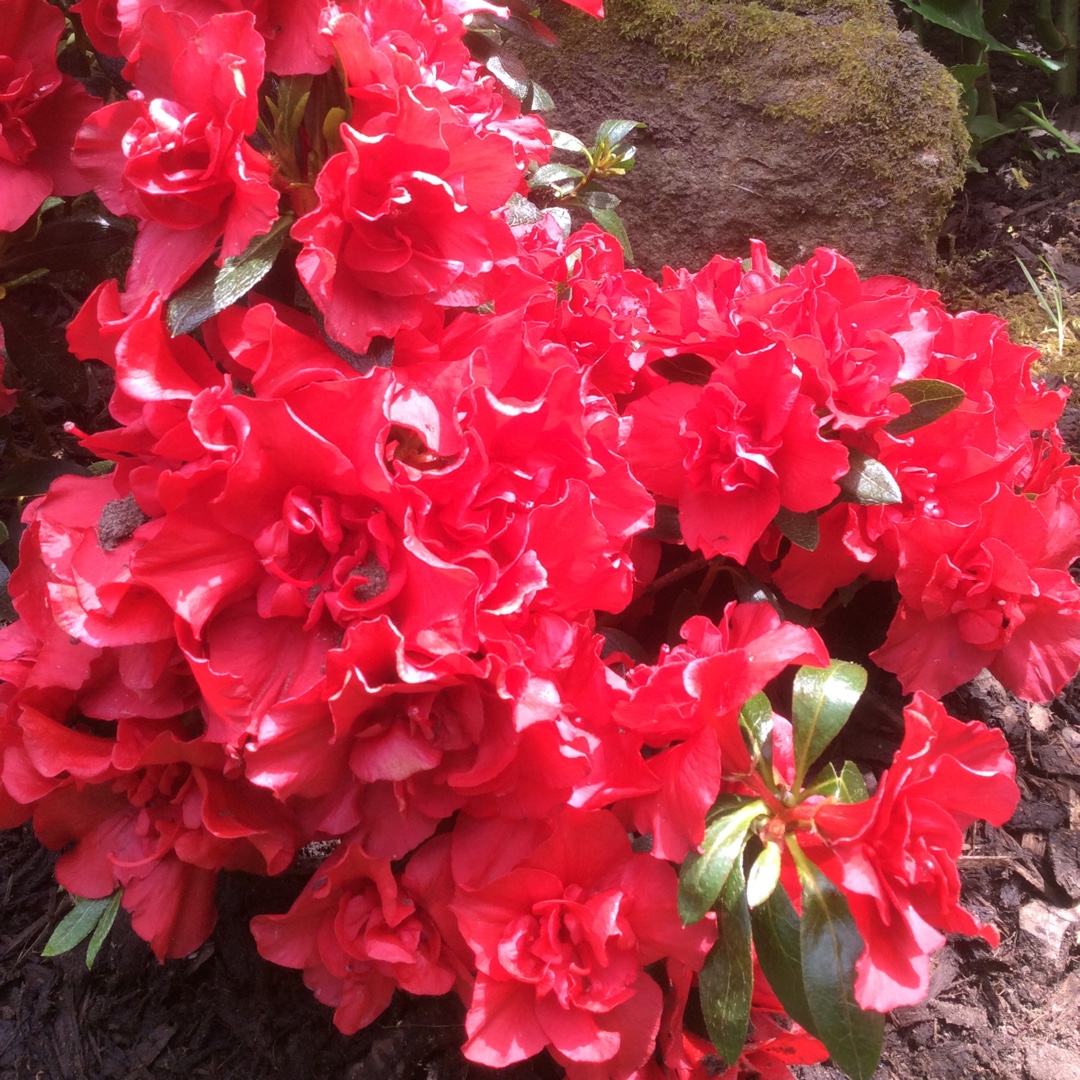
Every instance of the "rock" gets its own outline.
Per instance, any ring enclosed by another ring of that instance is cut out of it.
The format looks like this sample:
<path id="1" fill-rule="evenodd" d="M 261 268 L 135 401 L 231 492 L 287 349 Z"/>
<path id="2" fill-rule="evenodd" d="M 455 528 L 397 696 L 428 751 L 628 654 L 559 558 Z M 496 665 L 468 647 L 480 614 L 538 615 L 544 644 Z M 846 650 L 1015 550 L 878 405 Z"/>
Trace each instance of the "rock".
<path id="1" fill-rule="evenodd" d="M 1080 903 L 1068 909 L 1052 906 L 1041 900 L 1033 900 L 1019 909 L 1019 928 L 1033 936 L 1047 947 L 1048 960 L 1054 961 L 1080 939 Z"/>
<path id="2" fill-rule="evenodd" d="M 1028 1080 L 1080 1080 L 1080 1055 L 1072 1051 L 1047 1043 L 1035 1043 L 1027 1048 L 1025 1055 L 1025 1070 Z"/>
<path id="3" fill-rule="evenodd" d="M 530 74 L 553 96 L 557 108 L 546 116 L 550 125 L 588 139 L 602 121 L 612 118 L 642 120 L 648 127 L 637 133 L 638 163 L 628 181 L 617 183 L 623 217 L 640 267 L 653 275 L 665 264 L 696 269 L 715 253 L 745 257 L 751 236 L 766 240 L 772 258 L 786 266 L 808 257 L 818 245 L 834 246 L 854 261 L 863 273 L 902 273 L 927 283 L 933 276 L 936 237 L 954 193 L 963 181 L 967 142 L 954 79 L 907 34 L 900 32 L 886 0 L 770 0 L 607 0 L 608 18 L 599 22 L 551 0 L 542 4 L 541 16 L 562 40 L 561 49 L 517 46 Z"/>

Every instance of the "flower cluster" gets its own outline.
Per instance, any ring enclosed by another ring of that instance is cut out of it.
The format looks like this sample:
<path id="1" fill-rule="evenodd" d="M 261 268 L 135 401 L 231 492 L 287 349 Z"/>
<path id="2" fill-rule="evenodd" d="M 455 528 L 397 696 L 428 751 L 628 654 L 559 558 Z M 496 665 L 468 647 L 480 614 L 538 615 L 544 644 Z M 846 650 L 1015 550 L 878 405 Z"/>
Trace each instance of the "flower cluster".
<path id="1" fill-rule="evenodd" d="M 96 51 L 122 60 L 131 92 L 98 108 L 49 61 L 63 18 L 41 0 L 3 1 L 24 21 L 0 19 L 0 59 L 13 32 L 38 85 L 1 98 L 3 139 L 66 108 L 53 144 L 0 155 L 27 197 L 3 228 L 20 225 L 48 192 L 87 189 L 138 227 L 128 278 L 99 285 L 67 330 L 72 354 L 112 369 L 111 429 L 71 433 L 109 471 L 62 477 L 26 509 L 20 561 L 8 589 L 19 620 L 0 630 L 0 828 L 32 821 L 70 893 L 98 899 L 116 892 L 159 959 L 189 955 L 214 928 L 214 882 L 222 870 L 278 875 L 315 841 L 333 848 L 288 912 L 256 917 L 252 929 L 264 957 L 297 970 L 345 1033 L 372 1023 L 396 992 L 459 995 L 467 1006 L 465 1056 L 501 1068 L 548 1049 L 572 1080 L 686 1080 L 789 1075 L 788 1065 L 839 1055 L 827 1022 L 784 987 L 750 910 L 802 911 L 808 980 L 817 908 L 851 941 L 848 996 L 873 1013 L 919 1000 L 943 932 L 994 934 L 960 906 L 956 861 L 968 823 L 1006 820 L 1018 796 L 1001 734 L 952 719 L 934 699 L 987 667 L 1018 694 L 1045 701 L 1080 667 L 1080 591 L 1068 571 L 1080 548 L 1080 479 L 1054 426 L 1065 396 L 1031 382 L 1032 353 L 1009 342 L 1000 319 L 946 313 L 936 295 L 900 278 L 860 279 L 848 261 L 826 249 L 783 276 L 756 241 L 748 264 L 718 257 L 697 273 L 668 270 L 659 284 L 624 266 L 620 243 L 593 225 L 565 234 L 558 217 L 526 202 L 526 173 L 551 153 L 551 135 L 465 46 L 467 28 L 508 12 L 481 0 L 209 4 L 83 0 L 74 9 Z M 831 662 L 814 612 L 866 581 L 895 582 L 895 617 L 873 658 L 914 694 L 897 758 L 869 796 L 857 771 L 807 773 L 847 715 L 858 667 Z M 721 983 L 744 995 L 741 1026 L 701 1028 L 686 1003 Z M 777 713 L 777 680 L 800 666 L 790 718 Z M 804 721 L 812 689 L 833 729 Z M 797 626 L 766 599 L 804 610 Z"/>

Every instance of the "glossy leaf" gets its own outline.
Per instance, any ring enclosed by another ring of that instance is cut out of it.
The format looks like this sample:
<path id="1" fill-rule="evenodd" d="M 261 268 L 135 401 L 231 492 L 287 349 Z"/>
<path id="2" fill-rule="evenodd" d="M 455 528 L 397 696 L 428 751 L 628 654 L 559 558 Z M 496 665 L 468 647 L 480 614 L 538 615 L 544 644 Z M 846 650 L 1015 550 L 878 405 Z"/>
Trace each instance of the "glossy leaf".
<path id="1" fill-rule="evenodd" d="M 587 188 L 578 193 L 577 197 L 581 204 L 592 210 L 613 210 L 622 202 L 616 195 L 598 188 Z"/>
<path id="2" fill-rule="evenodd" d="M 809 551 L 814 551 L 818 545 L 820 537 L 817 511 L 803 512 L 793 512 L 781 506 L 772 522 L 781 533 L 799 547 Z"/>
<path id="3" fill-rule="evenodd" d="M 790 1016 L 812 1034 L 817 1034 L 803 982 L 800 921 L 784 887 L 775 888 L 766 901 L 752 909 L 751 914 L 754 944 L 758 961 L 770 986 Z"/>
<path id="4" fill-rule="evenodd" d="M 589 207 L 590 214 L 599 226 L 617 239 L 622 248 L 625 261 L 628 265 L 633 262 L 633 252 L 622 221 L 614 210 L 608 209 L 600 209 Z"/>
<path id="5" fill-rule="evenodd" d="M 851 448 L 849 454 L 850 467 L 848 472 L 837 481 L 844 499 L 864 505 L 888 505 L 902 502 L 902 493 L 894 477 L 881 462 Z"/>
<path id="6" fill-rule="evenodd" d="M 87 968 L 91 968 L 106 938 L 114 923 L 121 904 L 123 890 L 117 889 L 108 900 L 108 904 L 102 913 L 88 943 L 85 961 Z"/>
<path id="7" fill-rule="evenodd" d="M 540 167 L 528 179 L 529 186 L 533 188 L 551 186 L 583 178 L 585 174 L 579 169 L 567 164 L 555 163 L 550 163 Z"/>
<path id="8" fill-rule="evenodd" d="M 756 908 L 768 900 L 779 883 L 782 861 L 782 850 L 776 843 L 766 843 L 751 866 L 746 883 L 746 902 L 750 909 Z"/>
<path id="9" fill-rule="evenodd" d="M 849 804 L 865 801 L 869 796 L 863 775 L 855 764 L 850 761 L 845 761 L 839 777 L 839 789 L 838 796 L 841 802 Z"/>
<path id="10" fill-rule="evenodd" d="M 575 136 L 569 133 L 553 129 L 550 129 L 549 133 L 554 148 L 568 152 L 584 154 L 588 152 L 585 144 Z"/>
<path id="11" fill-rule="evenodd" d="M 834 659 L 828 668 L 801 667 L 795 677 L 792 702 L 792 717 L 796 780 L 796 788 L 800 787 L 809 767 L 844 726 L 866 685 L 866 670 L 858 665 Z"/>
<path id="12" fill-rule="evenodd" d="M 773 713 L 771 704 L 768 698 L 763 692 L 759 692 L 749 699 L 742 707 L 739 714 L 739 725 L 743 740 L 755 764 L 762 758 L 771 759 L 771 736 L 773 725 Z"/>
<path id="13" fill-rule="evenodd" d="M 691 852 L 684 861 L 679 875 L 678 904 L 679 914 L 685 926 L 699 921 L 713 907 L 736 862 L 740 859 L 752 824 L 764 811 L 764 806 L 759 799 L 724 811 L 707 823 L 701 853 Z"/>
<path id="14" fill-rule="evenodd" d="M 803 788 L 800 794 L 800 799 L 804 799 L 809 796 L 820 796 L 833 799 L 839 798 L 841 788 L 839 776 L 831 763 L 827 763 L 820 771 L 814 779 L 812 785 Z"/>
<path id="15" fill-rule="evenodd" d="M 627 120 L 609 120 L 602 123 L 598 128 L 594 145 L 598 147 L 605 145 L 610 148 L 616 146 L 621 142 L 636 128 L 645 127 L 641 122 Z"/>
<path id="16" fill-rule="evenodd" d="M 800 930 L 804 989 L 819 1037 L 829 1051 L 834 1063 L 854 1080 L 869 1080 L 880 1059 L 884 1022 L 884 1014 L 861 1010 L 855 999 L 855 965 L 863 950 L 863 944 L 843 894 L 801 851 L 796 844 L 791 844 L 802 889 L 802 914 Z"/>
<path id="17" fill-rule="evenodd" d="M 221 268 L 211 265 L 203 268 L 174 295 L 168 306 L 166 320 L 170 334 L 174 337 L 191 332 L 212 316 L 240 299 L 268 273 L 282 248 L 293 220 L 292 215 L 283 215 L 272 227 L 268 233 L 254 237 L 243 253 L 226 260 Z"/>
<path id="18" fill-rule="evenodd" d="M 520 60 L 508 54 L 495 54 L 486 60 L 485 65 L 492 75 L 520 101 L 524 99 L 531 89 L 531 81 L 527 72 Z"/>
<path id="19" fill-rule="evenodd" d="M 910 412 L 891 421 L 884 429 L 892 436 L 901 436 L 927 425 L 952 411 L 964 400 L 965 394 L 961 388 L 945 381 L 933 379 L 918 379 L 894 386 L 892 390 L 907 399 L 911 406 Z"/>
<path id="20" fill-rule="evenodd" d="M 753 988 L 753 961 L 751 947 L 751 925 L 740 859 L 732 868 L 716 906 L 718 938 L 707 955 L 699 977 L 700 998 L 706 1029 L 719 1054 L 729 1066 L 738 1062 L 747 1036 Z"/>
<path id="21" fill-rule="evenodd" d="M 110 905 L 111 897 L 96 899 L 74 898 L 75 906 L 59 923 L 42 950 L 43 957 L 50 957 L 62 954 L 71 950 L 92 934 Z"/>

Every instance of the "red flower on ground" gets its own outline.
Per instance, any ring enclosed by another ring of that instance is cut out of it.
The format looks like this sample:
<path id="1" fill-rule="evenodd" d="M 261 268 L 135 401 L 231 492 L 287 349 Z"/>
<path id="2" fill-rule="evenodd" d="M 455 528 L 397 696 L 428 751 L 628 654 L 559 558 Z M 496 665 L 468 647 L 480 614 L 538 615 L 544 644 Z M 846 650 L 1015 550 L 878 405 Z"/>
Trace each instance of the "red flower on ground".
<path id="1" fill-rule="evenodd" d="M 1058 499 L 1058 493 L 1029 497 L 1000 486 L 973 524 L 964 526 L 939 518 L 919 516 L 899 530 L 900 564 L 896 575 L 902 599 L 884 644 L 870 655 L 879 665 L 898 674 L 906 693 L 919 688 L 939 697 L 987 668 L 1013 692 L 1029 700 L 1046 701 L 1053 697 L 1075 673 L 1080 657 L 1080 591 L 1067 569 L 1078 553 L 1077 514 L 1071 498 Z M 1055 511 L 1048 519 L 1041 508 L 1044 502 Z"/>
<path id="2" fill-rule="evenodd" d="M 993 927 L 981 924 L 959 904 L 960 884 L 956 863 L 963 847 L 963 830 L 979 818 L 999 827 L 1012 815 L 1019 798 L 1014 765 L 1002 733 L 977 722 L 963 723 L 949 716 L 941 705 L 920 691 L 904 711 L 905 733 L 901 747 L 871 799 L 851 804 L 824 804 L 814 814 L 815 828 L 832 852 L 821 864 L 843 889 L 865 946 L 857 965 L 856 997 L 862 1007 L 882 1011 L 923 1001 L 929 989 L 929 954 L 944 945 L 943 932 L 979 935 L 995 946 L 999 937 Z"/>
<path id="3" fill-rule="evenodd" d="M 257 916 L 250 925 L 261 955 L 274 963 L 303 970 L 304 982 L 320 1001 L 335 1008 L 334 1024 L 347 1035 L 371 1023 L 387 1006 L 397 987 L 418 995 L 440 995 L 468 982 L 468 970 L 461 957 L 468 951 L 445 914 L 453 883 L 449 873 L 449 837 L 440 837 L 413 854 L 399 879 L 391 870 L 390 860 L 369 858 L 357 844 L 346 841 L 318 867 L 307 886 L 286 914 Z M 436 910 L 443 915 L 441 928 Z"/>
<path id="4" fill-rule="evenodd" d="M 672 956 L 697 969 L 716 932 L 710 921 L 683 928 L 676 911 L 676 875 L 670 865 L 646 854 L 634 854 L 625 831 L 610 812 L 566 810 L 552 821 L 550 837 L 508 873 L 472 891 L 460 888 L 452 905 L 464 937 L 475 954 L 478 973 L 466 1024 L 469 1039 L 463 1051 L 468 1059 L 499 1068 L 527 1058 L 549 1046 L 570 1077 L 629 1078 L 651 1055 L 661 1019 L 662 990 L 643 969 L 656 960 Z M 455 878 L 470 877 L 474 869 L 455 854 Z M 468 851 L 490 858 L 483 845 L 474 839 Z"/>

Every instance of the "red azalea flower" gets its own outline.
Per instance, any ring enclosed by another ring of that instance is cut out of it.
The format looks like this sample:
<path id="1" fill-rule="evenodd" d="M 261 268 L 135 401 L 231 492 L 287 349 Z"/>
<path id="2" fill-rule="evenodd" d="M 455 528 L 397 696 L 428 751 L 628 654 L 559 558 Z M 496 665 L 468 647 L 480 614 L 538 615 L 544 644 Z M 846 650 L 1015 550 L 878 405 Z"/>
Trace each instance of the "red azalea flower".
<path id="1" fill-rule="evenodd" d="M 77 129 L 98 104 L 75 79 L 60 73 L 56 58 L 58 43 L 66 27 L 62 12 L 44 0 L 0 0 L 0 192 L 0 232 L 13 231 L 25 223 L 49 195 L 78 195 L 90 188 L 71 161 L 71 151 Z"/>
<path id="2" fill-rule="evenodd" d="M 473 891 L 460 888 L 452 906 L 463 935 L 475 954 L 478 973 L 466 1024 L 469 1039 L 463 1051 L 468 1059 L 499 1068 L 527 1058 L 548 1046 L 572 1074 L 579 1065 L 603 1064 L 605 1075 L 617 1080 L 629 1078 L 651 1055 L 661 1018 L 662 992 L 643 969 L 656 960 L 673 955 L 696 970 L 716 933 L 711 921 L 683 928 L 675 907 L 676 879 L 673 868 L 652 856 L 633 853 L 626 833 L 610 812 L 566 810 L 552 822 L 550 838 L 508 873 Z M 454 852 L 455 878 L 469 878 L 472 868 Z"/>
<path id="3" fill-rule="evenodd" d="M 781 507 L 800 513 L 825 508 L 840 492 L 834 481 L 848 470 L 848 453 L 840 443 L 822 438 L 813 400 L 801 391 L 801 377 L 790 352 L 780 344 L 773 344 L 760 332 L 749 328 L 740 340 L 740 352 L 732 352 L 711 375 L 706 386 L 672 383 L 630 403 L 627 412 L 634 422 L 625 450 L 638 477 L 659 497 L 677 503 L 683 540 L 709 558 L 724 553 L 745 564 L 752 548 Z"/>
<path id="4" fill-rule="evenodd" d="M 930 953 L 945 943 L 942 933 L 978 934 L 996 946 L 997 931 L 979 923 L 959 905 L 960 883 L 955 864 L 964 844 L 962 830 L 979 818 L 999 827 L 1011 816 L 1020 796 L 1013 779 L 1015 767 L 1003 735 L 977 722 L 961 723 L 925 694 L 919 691 L 904 712 L 905 732 L 903 744 L 870 800 L 852 804 L 821 805 L 814 818 L 816 828 L 836 858 L 837 881 L 845 892 L 865 947 L 857 966 L 856 996 L 862 1007 L 882 1011 L 919 1002 L 927 995 Z"/>
<path id="5" fill-rule="evenodd" d="M 78 133 L 74 159 L 101 199 L 115 213 L 136 216 L 140 227 L 126 289 L 139 301 L 153 290 L 168 297 L 222 242 L 218 262 L 241 253 L 255 235 L 267 232 L 277 218 L 278 195 L 270 185 L 270 164 L 248 144 L 247 137 L 254 132 L 258 113 L 258 89 L 263 79 L 264 42 L 254 29 L 254 16 L 246 12 L 216 15 L 200 26 L 188 16 L 154 7 L 147 11 L 140 27 L 139 52 L 131 75 L 135 88 L 128 100 L 110 105 L 93 114 Z"/>
<path id="6" fill-rule="evenodd" d="M 503 204 L 520 181 L 520 166 L 511 144 L 502 138 L 482 137 L 463 119 L 426 105 L 407 89 L 400 91 L 395 112 L 381 115 L 361 132 L 342 124 L 341 135 L 345 150 L 328 160 L 315 183 L 320 206 L 297 222 L 291 234 L 305 246 L 296 263 L 301 279 L 324 316 L 328 334 L 358 352 L 366 350 L 373 335 L 392 336 L 401 328 L 418 326 L 428 306 L 475 306 L 487 299 L 480 278 L 502 261 L 514 257 L 513 237 L 507 225 L 491 214 Z"/>
<path id="7" fill-rule="evenodd" d="M 935 517 L 918 517 L 899 530 L 900 566 L 896 577 L 903 598 L 884 644 L 870 656 L 885 669 L 896 672 L 906 692 L 919 689 L 940 696 L 988 667 L 1009 689 L 1028 700 L 1045 701 L 1057 694 L 1075 672 L 1080 656 L 1080 591 L 1066 569 L 1077 554 L 1075 507 L 1068 515 L 1043 516 L 1038 497 L 1028 498 L 1001 486 L 972 526 L 963 527 Z"/>
<path id="8" fill-rule="evenodd" d="M 302 894 L 286 914 L 257 916 L 250 925 L 261 955 L 274 963 L 303 970 L 304 982 L 321 1002 L 335 1007 L 334 1024 L 347 1035 L 371 1023 L 387 1007 L 396 988 L 420 995 L 440 995 L 467 981 L 467 970 L 460 956 L 468 952 L 449 919 L 441 916 L 454 885 L 449 875 L 449 837 L 440 837 L 413 854 L 399 880 L 391 870 L 389 859 L 370 858 L 355 841 L 347 841 L 318 867 Z"/>

